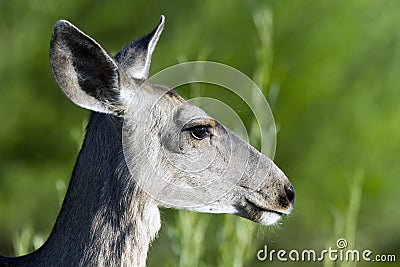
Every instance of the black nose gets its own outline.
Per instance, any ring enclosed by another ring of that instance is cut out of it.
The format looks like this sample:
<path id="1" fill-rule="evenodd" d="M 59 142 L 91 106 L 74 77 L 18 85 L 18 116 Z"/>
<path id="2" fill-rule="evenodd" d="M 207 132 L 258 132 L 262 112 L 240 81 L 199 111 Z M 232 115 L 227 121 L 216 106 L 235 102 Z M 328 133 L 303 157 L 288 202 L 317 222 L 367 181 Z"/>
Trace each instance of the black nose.
<path id="1" fill-rule="evenodd" d="M 286 185 L 284 187 L 286 195 L 291 204 L 293 204 L 294 203 L 295 193 L 293 186 L 290 184 Z"/>

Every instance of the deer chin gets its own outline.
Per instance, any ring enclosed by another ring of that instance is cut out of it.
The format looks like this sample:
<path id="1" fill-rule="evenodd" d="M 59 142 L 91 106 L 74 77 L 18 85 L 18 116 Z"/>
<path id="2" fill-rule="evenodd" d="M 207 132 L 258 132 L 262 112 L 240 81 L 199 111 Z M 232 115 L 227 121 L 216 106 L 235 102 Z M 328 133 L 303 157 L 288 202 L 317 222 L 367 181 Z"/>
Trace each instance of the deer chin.
<path id="1" fill-rule="evenodd" d="M 258 222 L 259 223 L 263 225 L 272 225 L 276 223 L 281 219 L 282 215 L 274 212 L 262 212 L 262 213 Z"/>
<path id="2" fill-rule="evenodd" d="M 240 211 L 238 215 L 245 218 L 257 223 L 259 223 L 263 225 L 272 225 L 276 223 L 280 220 L 282 216 L 287 215 L 291 212 L 291 209 L 287 210 L 281 210 L 269 209 L 262 207 L 254 202 L 246 198 L 244 198 L 244 203 L 243 205 L 240 209 Z"/>

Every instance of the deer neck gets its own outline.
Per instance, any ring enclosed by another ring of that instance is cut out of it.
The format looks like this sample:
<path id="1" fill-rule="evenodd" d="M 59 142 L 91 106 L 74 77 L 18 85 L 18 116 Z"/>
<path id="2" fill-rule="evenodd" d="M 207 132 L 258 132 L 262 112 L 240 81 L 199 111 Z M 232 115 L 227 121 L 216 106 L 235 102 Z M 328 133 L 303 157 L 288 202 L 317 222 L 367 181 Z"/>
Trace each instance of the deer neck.
<path id="1" fill-rule="evenodd" d="M 160 220 L 158 207 L 150 197 L 138 187 L 129 172 L 124 160 L 121 142 L 121 131 L 122 123 L 115 118 L 104 114 L 92 113 L 87 129 L 85 140 L 77 160 L 70 183 L 62 208 L 50 237 L 40 251 L 46 259 L 56 259 L 61 262 L 85 266 L 145 266 L 148 248 L 160 228 Z"/>

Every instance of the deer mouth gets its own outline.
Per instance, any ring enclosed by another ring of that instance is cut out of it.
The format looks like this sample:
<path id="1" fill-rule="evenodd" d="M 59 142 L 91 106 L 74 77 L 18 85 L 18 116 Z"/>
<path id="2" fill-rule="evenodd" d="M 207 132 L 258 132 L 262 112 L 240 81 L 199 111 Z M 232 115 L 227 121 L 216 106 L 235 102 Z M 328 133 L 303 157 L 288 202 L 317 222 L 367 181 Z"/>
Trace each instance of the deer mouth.
<path id="1" fill-rule="evenodd" d="M 282 216 L 287 214 L 284 212 L 275 210 L 262 207 L 254 202 L 245 197 L 244 200 L 244 204 L 241 208 L 239 214 L 239 216 L 243 217 L 252 221 L 265 225 L 270 225 L 276 223 Z"/>

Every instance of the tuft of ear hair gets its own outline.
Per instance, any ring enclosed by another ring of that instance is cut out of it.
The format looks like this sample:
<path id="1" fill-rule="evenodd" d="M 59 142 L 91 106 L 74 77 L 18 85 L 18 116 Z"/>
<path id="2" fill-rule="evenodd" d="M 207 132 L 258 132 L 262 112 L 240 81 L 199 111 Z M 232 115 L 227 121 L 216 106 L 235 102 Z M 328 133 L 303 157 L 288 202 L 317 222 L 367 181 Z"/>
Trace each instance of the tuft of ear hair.
<path id="1" fill-rule="evenodd" d="M 128 75 L 131 78 L 137 80 L 143 80 L 148 78 L 152 53 L 163 29 L 165 18 L 161 16 L 160 22 L 156 28 L 149 34 L 125 47 L 113 58 L 94 40 L 84 33 L 71 23 L 65 20 L 60 20 L 55 24 L 50 44 L 50 64 L 55 80 L 66 96 L 77 105 L 90 110 L 103 113 L 120 114 L 124 106 L 121 99 L 120 77 L 121 73 Z"/>

